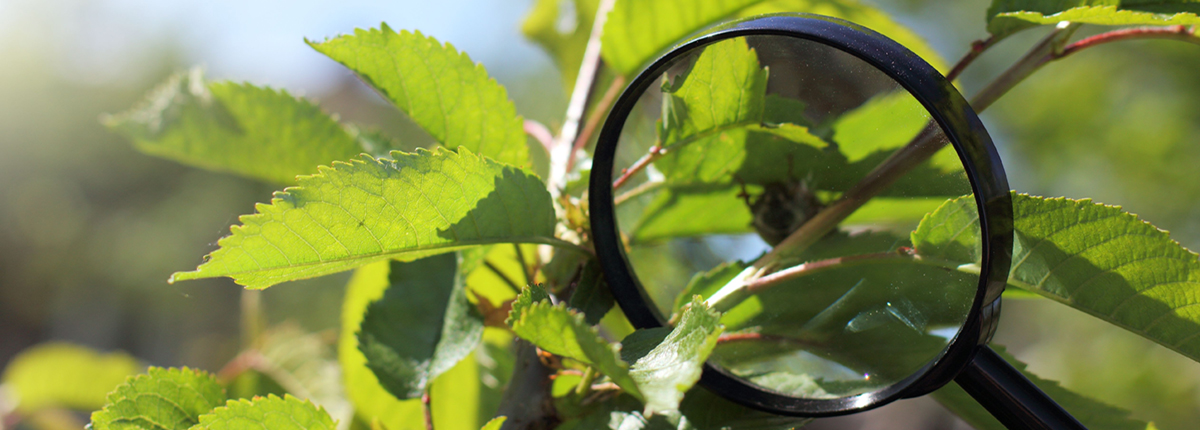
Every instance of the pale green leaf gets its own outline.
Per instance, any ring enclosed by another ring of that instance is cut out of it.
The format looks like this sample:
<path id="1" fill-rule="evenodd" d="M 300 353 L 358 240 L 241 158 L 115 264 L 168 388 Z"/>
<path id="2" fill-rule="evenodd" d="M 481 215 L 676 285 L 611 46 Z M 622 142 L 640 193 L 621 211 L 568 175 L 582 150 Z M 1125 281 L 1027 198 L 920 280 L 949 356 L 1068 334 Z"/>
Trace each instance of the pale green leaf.
<path id="1" fill-rule="evenodd" d="M 296 323 L 286 323 L 274 327 L 263 335 L 259 351 L 261 359 L 255 367 L 282 387 L 290 394 L 309 400 L 326 410 L 336 420 L 348 423 L 353 411 L 344 393 L 338 365 L 329 341 L 319 333 L 310 333 L 303 331 Z"/>
<path id="2" fill-rule="evenodd" d="M 1200 263 L 1196 254 L 1182 247 L 1161 230 L 1118 207 L 1062 198 L 1046 198 L 1014 193 L 1014 239 L 1013 262 L 1007 285 L 1033 292 L 1073 307 L 1159 343 L 1195 360 L 1200 360 L 1200 300 L 1194 293 L 1200 287 Z M 977 255 L 964 251 L 979 248 L 968 235 L 947 233 L 978 222 L 970 216 L 946 216 L 974 206 L 973 199 L 963 198 L 941 207 L 922 223 L 937 222 L 941 227 L 917 230 L 913 237 L 919 253 L 970 264 L 978 262 L 960 256 Z"/>
<path id="3" fill-rule="evenodd" d="M 335 425 L 328 413 L 310 402 L 286 395 L 282 398 L 272 395 L 265 397 L 257 397 L 251 400 L 244 399 L 228 401 L 225 406 L 217 408 L 200 417 L 200 422 L 193 430 L 334 430 Z"/>
<path id="4" fill-rule="evenodd" d="M 725 328 L 718 323 L 721 314 L 708 308 L 702 298 L 696 297 L 683 311 L 679 322 L 659 344 L 635 360 L 630 368 L 630 375 L 637 384 L 638 388 L 645 396 L 645 411 L 646 415 L 676 411 L 685 393 L 699 380 L 704 363 L 716 345 L 718 338 Z"/>
<path id="5" fill-rule="evenodd" d="M 1154 430 L 1155 426 L 1151 423 L 1144 422 L 1130 418 L 1130 412 L 1093 399 L 1063 387 L 1056 381 L 1041 378 L 1025 369 L 1028 366 L 1006 352 L 1003 347 L 992 345 L 993 349 L 1010 364 L 1016 368 L 1035 385 L 1089 429 L 1094 430 Z M 978 430 L 1008 430 L 989 413 L 973 398 L 956 383 L 951 383 L 930 394 L 941 404 Z"/>
<path id="6" fill-rule="evenodd" d="M 129 138 L 144 152 L 206 169 L 229 172 L 271 182 L 289 184 L 299 175 L 315 173 L 318 166 L 352 158 L 364 151 L 354 132 L 346 129 L 312 102 L 292 96 L 285 91 L 228 82 L 206 83 L 199 68 L 174 76 L 150 93 L 146 100 L 132 110 L 104 118 L 104 124 Z"/>
<path id="7" fill-rule="evenodd" d="M 563 305 L 554 306 L 548 299 L 536 301 L 521 298 L 528 295 L 531 290 L 527 289 L 514 302 L 510 320 L 510 324 L 515 334 L 548 352 L 592 365 L 631 395 L 642 399 L 637 383 L 629 376 L 629 365 L 620 358 L 618 345 L 610 344 L 599 335 L 598 331 L 584 320 L 584 315 Z"/>
<path id="8" fill-rule="evenodd" d="M 367 359 L 367 365 L 387 390 L 400 399 L 420 398 L 434 379 L 451 368 L 470 353 L 480 342 L 483 330 L 483 319 L 469 302 L 458 266 L 458 255 L 444 254 L 406 263 L 395 261 L 391 262 L 389 281 L 390 286 L 382 298 L 369 306 L 358 333 L 359 347 Z"/>
<path id="9" fill-rule="evenodd" d="M 621 0 L 616 2 L 606 21 L 602 43 L 602 52 L 605 62 L 619 73 L 628 76 L 636 72 L 654 58 L 692 33 L 727 19 L 779 12 L 805 12 L 841 18 L 868 27 L 885 35 L 908 47 L 936 67 L 941 67 L 941 61 L 933 50 L 910 30 L 893 21 L 884 13 L 874 8 L 850 0 L 835 2 L 804 0 Z"/>
<path id="10" fill-rule="evenodd" d="M 664 114 L 661 134 L 662 146 L 667 147 L 730 127 L 761 121 L 767 81 L 767 71 L 759 66 L 757 55 L 748 45 L 744 38 L 726 40 L 706 46 L 693 65 L 685 74 L 675 77 L 669 87 L 663 90 L 670 96 L 664 97 Z"/>
<path id="11" fill-rule="evenodd" d="M 501 162 L 519 166 L 530 166 L 523 123 L 505 89 L 489 76 L 481 65 L 474 63 L 466 54 L 421 33 L 404 31 L 397 33 L 384 24 L 378 29 L 356 30 L 354 35 L 345 35 L 320 42 L 308 41 L 312 47 L 352 70 L 389 100 L 445 147 L 453 149 L 461 146 Z"/>
<path id="12" fill-rule="evenodd" d="M 1200 24 L 1200 3 L 1193 0 L 1136 0 L 1114 1 L 1079 0 L 994 0 L 987 13 L 988 19 L 988 31 L 997 39 L 1005 37 L 1024 29 L 1041 25 L 1051 25 L 1066 21 L 1089 24 L 1106 25 L 1191 25 Z"/>
<path id="13" fill-rule="evenodd" d="M 928 111 L 908 92 L 901 88 L 892 92 L 879 95 L 838 117 L 833 124 L 833 139 L 837 142 L 838 148 L 850 162 L 858 161 L 877 151 L 897 149 L 909 143 L 929 122 Z"/>
<path id="14" fill-rule="evenodd" d="M 526 16 L 521 27 L 522 33 L 542 47 L 553 59 L 561 74 L 566 93 L 570 93 L 575 83 L 595 18 L 599 0 L 538 0 Z"/>
<path id="15" fill-rule="evenodd" d="M 476 155 L 465 149 L 428 151 L 420 149 L 415 153 L 392 152 L 393 161 L 367 156 L 321 168 L 319 174 L 299 178 L 299 185 L 275 194 L 270 205 L 258 204 L 256 214 L 240 217 L 242 225 L 231 227 L 232 234 L 218 241 L 219 249 L 194 271 L 173 274 L 171 281 L 228 276 L 243 286 L 260 289 L 286 281 L 309 278 L 351 269 L 371 262 L 389 258 L 414 259 L 478 245 L 506 242 L 562 243 L 553 238 L 554 216 L 549 194 L 533 174 Z"/>
<path id="16" fill-rule="evenodd" d="M 12 391 L 17 411 L 27 414 L 46 408 L 64 408 L 89 411 L 101 408 L 105 403 L 106 395 L 130 376 L 140 372 L 144 368 L 136 359 L 122 352 L 101 353 L 85 347 L 66 343 L 53 342 L 36 345 L 25 350 L 13 357 L 5 369 L 0 382 Z"/>
<path id="17" fill-rule="evenodd" d="M 341 326 L 338 345 L 338 358 L 347 395 L 353 404 L 357 416 L 364 422 L 379 422 L 389 430 L 421 430 L 425 429 L 421 401 L 417 399 L 402 401 L 391 395 L 379 382 L 375 375 L 366 365 L 366 360 L 358 346 L 357 334 L 369 304 L 382 298 L 389 286 L 390 262 L 380 261 L 357 269 L 348 286 L 343 304 Z M 481 380 L 478 365 L 472 355 L 434 381 L 431 391 L 433 417 L 436 422 L 445 424 L 447 428 L 473 428 L 479 426 L 478 414 L 474 412 L 479 406 Z"/>
<path id="18" fill-rule="evenodd" d="M 506 421 L 507 417 L 503 416 L 499 416 L 491 420 L 485 425 L 480 430 L 499 430 L 505 421 Z"/>
<path id="19" fill-rule="evenodd" d="M 131 377 L 107 396 L 107 404 L 103 409 L 93 413 L 91 417 L 91 428 L 95 430 L 186 430 L 198 423 L 200 416 L 221 405 L 226 399 L 225 393 L 212 376 L 206 373 L 186 368 L 178 369 L 165 369 L 152 367 L 146 374 Z"/>

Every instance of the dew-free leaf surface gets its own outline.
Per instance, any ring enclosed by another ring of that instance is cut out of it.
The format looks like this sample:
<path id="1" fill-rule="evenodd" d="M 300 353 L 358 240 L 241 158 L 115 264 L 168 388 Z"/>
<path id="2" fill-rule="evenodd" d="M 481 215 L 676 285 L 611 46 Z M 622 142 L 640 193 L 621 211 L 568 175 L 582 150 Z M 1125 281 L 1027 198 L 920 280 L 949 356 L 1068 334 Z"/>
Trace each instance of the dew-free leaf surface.
<path id="1" fill-rule="evenodd" d="M 144 368 L 136 359 L 122 352 L 103 353 L 81 346 L 65 343 L 52 342 L 34 346 L 13 357 L 4 370 L 0 383 L 7 386 L 15 397 L 17 411 L 28 415 L 42 408 L 58 407 L 88 411 L 98 409 L 104 406 L 107 394 L 126 380 L 128 376 L 136 374 Z"/>
<path id="2" fill-rule="evenodd" d="M 313 103 L 280 90 L 230 82 L 207 82 L 198 68 L 172 77 L 148 95 L 147 99 L 129 111 L 105 117 L 105 125 L 132 140 L 141 151 L 197 167 L 233 173 L 274 183 L 292 184 L 297 176 L 316 172 L 318 166 L 352 158 L 365 151 L 354 132 L 344 127 Z"/>
<path id="3" fill-rule="evenodd" d="M 530 164 L 523 123 L 505 89 L 487 74 L 485 69 L 452 46 L 417 32 L 402 31 L 397 33 L 385 24 L 378 29 L 356 29 L 354 35 L 345 35 L 319 42 L 309 41 L 310 46 L 349 68 L 406 114 L 443 146 L 453 149 L 461 146 L 501 162 L 524 167 Z"/>
<path id="4" fill-rule="evenodd" d="M 203 372 L 186 368 L 178 369 L 165 369 L 151 367 L 148 373 L 131 377 L 108 395 L 106 407 L 91 414 L 92 428 L 96 430 L 186 430 L 199 423 L 199 417 L 224 403 L 226 399 L 225 393 L 212 376 Z"/>
<path id="5" fill-rule="evenodd" d="M 554 215 L 549 194 L 533 174 L 476 155 L 463 148 L 456 152 L 440 148 L 434 151 L 419 150 L 415 153 L 392 152 L 393 161 L 365 156 L 324 168 L 316 175 L 301 177 L 298 185 L 276 193 L 270 204 L 258 204 L 256 214 L 240 217 L 241 225 L 231 227 L 232 234 L 218 241 L 219 249 L 194 271 L 174 273 L 171 281 L 228 276 L 246 287 L 259 289 L 292 280 L 309 278 L 351 269 L 375 261 L 389 258 L 414 259 L 478 245 L 507 242 L 561 243 L 553 238 Z"/>
<path id="6" fill-rule="evenodd" d="M 1084 0 L 994 0 L 988 11 L 988 31 L 996 38 L 1006 37 L 1021 30 L 1042 25 L 1051 25 L 1066 21 L 1089 24 L 1117 26 L 1118 25 L 1191 25 L 1200 24 L 1200 3 L 1187 0 L 1129 0 L 1114 2 L 1099 2 Z"/>
<path id="7" fill-rule="evenodd" d="M 199 424 L 192 429 L 198 430 L 334 430 L 335 423 L 326 411 L 307 401 L 286 394 L 283 398 L 273 395 L 251 399 L 231 400 L 224 406 L 215 409 L 211 412 L 201 416 Z"/>

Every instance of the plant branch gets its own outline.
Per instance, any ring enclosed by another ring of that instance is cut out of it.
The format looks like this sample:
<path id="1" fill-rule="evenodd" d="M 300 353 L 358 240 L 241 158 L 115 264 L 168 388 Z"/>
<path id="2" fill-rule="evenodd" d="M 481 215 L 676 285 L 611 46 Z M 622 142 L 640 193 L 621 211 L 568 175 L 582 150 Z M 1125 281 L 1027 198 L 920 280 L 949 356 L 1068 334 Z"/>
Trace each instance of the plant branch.
<path id="1" fill-rule="evenodd" d="M 564 124 L 557 139 L 553 143 L 551 150 L 551 167 L 548 187 L 555 200 L 560 193 L 560 189 L 565 185 L 568 166 L 572 157 L 574 143 L 579 133 L 580 125 L 587 107 L 601 62 L 601 37 L 608 12 L 609 12 L 616 0 L 601 0 L 598 6 L 590 35 L 567 109 Z"/>
<path id="2" fill-rule="evenodd" d="M 971 44 L 971 49 L 955 65 L 945 76 L 948 81 L 952 81 L 958 77 L 969 65 L 985 51 L 994 45 L 998 41 L 994 36 L 990 36 L 986 39 L 978 40 Z"/>
<path id="3" fill-rule="evenodd" d="M 626 80 L 625 76 L 617 76 L 610 84 L 608 88 L 590 113 L 581 132 L 575 140 L 570 153 L 568 156 L 566 171 L 569 172 L 574 169 L 576 157 L 579 152 L 584 150 L 601 121 L 606 115 L 609 109 L 622 88 L 624 88 Z"/>
<path id="4" fill-rule="evenodd" d="M 260 347 L 265 325 L 265 319 L 262 308 L 261 290 L 242 289 L 240 299 L 240 317 L 242 349 L 254 349 Z"/>
<path id="5" fill-rule="evenodd" d="M 653 191 L 665 185 L 666 181 L 649 181 L 638 185 L 638 186 L 615 197 L 614 204 L 619 206 L 626 201 L 645 193 Z"/>
<path id="6" fill-rule="evenodd" d="M 544 365 L 538 356 L 536 346 L 522 339 L 515 339 L 516 357 L 513 375 L 506 389 L 497 412 L 497 416 L 507 416 L 506 420 L 502 427 L 503 430 L 551 430 L 559 423 L 550 389 L 554 370 Z"/>
<path id="7" fill-rule="evenodd" d="M 613 184 L 613 190 L 618 189 L 624 185 L 628 180 L 652 163 L 666 154 L 665 149 L 656 144 L 649 149 L 648 153 L 635 162 L 633 165 L 628 168 L 622 169 L 622 174 Z"/>
<path id="8" fill-rule="evenodd" d="M 513 244 L 516 259 L 522 269 L 522 272 L 525 277 L 525 281 L 526 285 L 532 284 L 535 279 L 535 273 L 531 272 L 531 268 L 527 267 L 525 256 L 520 244 L 515 243 Z M 520 292 L 518 288 L 517 292 Z"/>
<path id="9" fill-rule="evenodd" d="M 1127 40 L 1142 39 L 1162 39 L 1175 40 L 1200 45 L 1200 37 L 1196 36 L 1195 28 L 1181 25 L 1165 27 L 1140 27 L 1115 30 L 1085 38 L 1066 46 L 1056 58 L 1062 58 L 1087 48 L 1107 43 Z"/>

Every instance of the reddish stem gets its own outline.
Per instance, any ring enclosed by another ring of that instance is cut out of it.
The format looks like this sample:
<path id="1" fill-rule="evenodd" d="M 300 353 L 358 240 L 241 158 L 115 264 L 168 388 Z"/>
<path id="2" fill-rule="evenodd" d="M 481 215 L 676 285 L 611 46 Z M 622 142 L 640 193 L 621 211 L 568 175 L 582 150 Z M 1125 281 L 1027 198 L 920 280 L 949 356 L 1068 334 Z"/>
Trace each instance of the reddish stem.
<path id="1" fill-rule="evenodd" d="M 426 430 L 432 430 L 434 429 L 432 417 L 431 406 L 431 398 L 428 390 L 421 397 L 424 416 L 424 421 Z"/>
<path id="2" fill-rule="evenodd" d="M 525 133 L 537 140 L 548 153 L 550 153 L 553 143 L 553 135 L 546 126 L 537 121 L 526 119 L 523 125 Z"/>
<path id="3" fill-rule="evenodd" d="M 1181 25 L 1165 27 L 1145 27 L 1129 28 L 1110 31 L 1082 39 L 1065 47 L 1055 58 L 1061 58 L 1090 47 L 1111 42 L 1136 39 L 1170 39 L 1183 41 L 1191 43 L 1200 44 L 1200 37 L 1196 36 L 1194 27 L 1189 27 Z"/>
<path id="4" fill-rule="evenodd" d="M 651 163 L 662 157 L 666 153 L 661 146 L 655 145 L 649 149 L 649 153 L 638 160 L 630 167 L 622 170 L 622 176 L 617 179 L 612 186 L 614 190 L 618 189 L 624 185 L 630 178 L 642 170 Z"/>
<path id="5" fill-rule="evenodd" d="M 626 80 L 624 76 L 617 76 L 606 90 L 602 97 L 589 115 L 584 127 L 574 142 L 571 152 L 567 161 L 567 172 L 570 172 L 574 167 L 577 153 L 585 148 L 604 117 L 622 88 L 624 88 Z"/>
<path id="6" fill-rule="evenodd" d="M 997 40 L 993 35 L 986 39 L 978 40 L 972 43 L 971 48 L 956 64 L 945 76 L 947 80 L 952 81 L 958 77 L 963 71 L 967 67 L 986 50 L 995 44 Z"/>

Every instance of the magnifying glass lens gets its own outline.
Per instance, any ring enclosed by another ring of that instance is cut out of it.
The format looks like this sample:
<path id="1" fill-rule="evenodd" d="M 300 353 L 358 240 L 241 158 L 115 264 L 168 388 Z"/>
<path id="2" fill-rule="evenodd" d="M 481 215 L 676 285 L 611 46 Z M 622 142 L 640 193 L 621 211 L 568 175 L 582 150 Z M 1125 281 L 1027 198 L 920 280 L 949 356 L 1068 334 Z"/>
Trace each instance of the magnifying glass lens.
<path id="1" fill-rule="evenodd" d="M 643 93 L 624 123 L 615 155 L 614 190 L 616 217 L 627 260 L 645 295 L 667 321 L 697 294 L 722 313 L 726 329 L 709 361 L 721 371 L 766 390 L 790 396 L 817 399 L 839 398 L 882 390 L 922 373 L 945 352 L 965 321 L 980 284 L 978 265 L 961 266 L 947 262 L 979 260 L 979 247 L 940 251 L 940 258 L 927 257 L 914 250 L 911 236 L 924 217 L 952 199 L 968 196 L 973 192 L 961 160 L 927 110 L 900 84 L 863 60 L 821 43 L 785 36 L 758 35 L 729 38 L 698 47 L 655 70 L 658 82 Z M 956 234 L 979 237 L 978 215 L 962 214 L 977 221 Z M 919 154 L 913 147 L 941 149 Z M 969 203 L 958 210 L 975 211 Z M 960 251 L 962 258 L 946 257 Z"/>

